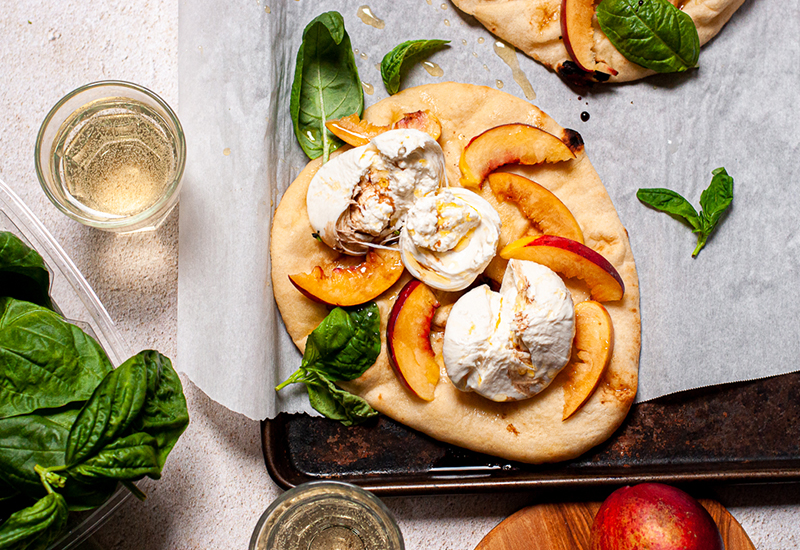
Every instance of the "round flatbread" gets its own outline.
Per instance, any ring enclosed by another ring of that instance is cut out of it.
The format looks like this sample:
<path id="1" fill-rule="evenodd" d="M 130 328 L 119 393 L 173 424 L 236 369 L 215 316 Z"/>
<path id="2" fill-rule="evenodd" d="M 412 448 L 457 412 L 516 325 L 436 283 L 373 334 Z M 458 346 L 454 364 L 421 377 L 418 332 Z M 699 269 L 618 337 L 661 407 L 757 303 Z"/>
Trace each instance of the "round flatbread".
<path id="1" fill-rule="evenodd" d="M 491 32 L 541 63 L 568 78 L 575 76 L 575 71 L 563 64 L 571 59 L 563 42 L 560 18 L 562 0 L 453 0 L 454 4 L 463 11 L 473 16 Z M 743 4 L 743 0 L 671 0 L 692 18 L 697 28 L 701 46 L 715 36 L 738 8 Z M 627 60 L 620 54 L 601 30 L 594 17 L 594 51 L 597 60 L 604 62 L 619 72 L 610 78 L 608 82 L 621 82 L 639 79 L 656 73 Z"/>
<path id="2" fill-rule="evenodd" d="M 341 384 L 344 388 L 365 398 L 378 411 L 437 439 L 483 453 L 530 463 L 552 462 L 576 457 L 609 437 L 625 418 L 636 392 L 640 346 L 640 323 L 638 278 L 627 234 L 603 185 L 581 146 L 574 160 L 551 164 L 506 167 L 545 186 L 567 205 L 582 228 L 586 245 L 599 252 L 615 266 L 625 283 L 623 300 L 604 303 L 614 323 L 615 343 L 612 359 L 595 393 L 573 416 L 562 422 L 564 377 L 559 375 L 547 389 L 529 400 L 499 403 L 454 388 L 441 362 L 442 335 L 450 305 L 462 294 L 437 292 L 441 306 L 434 318 L 431 341 L 442 369 L 433 401 L 427 402 L 412 395 L 397 379 L 387 358 L 385 334 L 388 315 L 401 288 L 410 278 L 407 272 L 395 285 L 376 300 L 381 312 L 382 351 L 374 366 L 355 381 Z M 406 113 L 429 109 L 441 122 L 442 132 L 439 140 L 445 155 L 449 185 L 458 186 L 460 154 L 471 138 L 490 128 L 507 123 L 527 123 L 561 137 L 566 132 L 547 115 L 526 101 L 487 87 L 453 83 L 444 83 L 408 89 L 378 103 L 366 111 L 364 118 L 374 124 L 388 125 Z M 320 159 L 310 162 L 285 193 L 275 213 L 271 238 L 272 277 L 275 297 L 288 332 L 301 350 L 308 335 L 327 315 L 330 309 L 303 296 L 291 283 L 287 275 L 304 272 L 338 257 L 336 252 L 314 239 L 305 209 L 307 186 L 321 164 Z M 486 183 L 480 194 L 494 205 L 504 220 L 500 247 L 524 235 L 539 233 L 512 202 L 499 203 Z M 576 302 L 589 299 L 588 289 L 580 280 L 565 280 Z M 494 279 L 501 276 L 504 266 L 500 259 L 489 268 Z"/>

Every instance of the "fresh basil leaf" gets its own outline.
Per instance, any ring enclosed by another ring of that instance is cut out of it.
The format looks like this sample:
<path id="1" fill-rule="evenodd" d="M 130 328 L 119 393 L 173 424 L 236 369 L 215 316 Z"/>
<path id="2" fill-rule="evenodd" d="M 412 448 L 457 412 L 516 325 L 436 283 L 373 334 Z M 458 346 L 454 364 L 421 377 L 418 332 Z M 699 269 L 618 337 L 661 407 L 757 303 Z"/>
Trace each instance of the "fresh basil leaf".
<path id="1" fill-rule="evenodd" d="M 390 95 L 396 94 L 399 90 L 402 72 L 407 68 L 408 63 L 419 57 L 427 55 L 444 46 L 449 44 L 450 40 L 432 39 L 422 39 L 420 40 L 412 40 L 401 43 L 384 56 L 381 63 L 381 74 L 384 85 Z"/>
<path id="2" fill-rule="evenodd" d="M 597 6 L 596 13 L 599 26 L 614 46 L 626 59 L 644 67 L 659 72 L 680 72 L 696 66 L 699 56 L 700 43 L 696 26 L 690 16 L 677 8 L 667 0 L 604 0 Z"/>
<path id="3" fill-rule="evenodd" d="M 67 467 L 72 466 L 89 458 L 122 434 L 133 424 L 143 407 L 147 390 L 147 370 L 143 361 L 134 356 L 119 367 L 110 372 L 97 387 L 78 415 L 69 433 L 64 460 Z"/>
<path id="4" fill-rule="evenodd" d="M 20 493 L 34 499 L 42 498 L 46 492 L 34 467 L 38 465 L 46 469 L 61 469 L 64 465 L 64 455 L 71 422 L 77 414 L 73 407 L 52 411 L 47 411 L 47 415 L 33 414 L 0 420 L 0 480 Z M 104 480 L 88 485 L 69 479 L 64 488 L 59 490 L 67 500 L 70 510 L 79 511 L 97 507 L 110 497 L 116 486 L 116 481 Z"/>
<path id="5" fill-rule="evenodd" d="M 52 310 L 53 305 L 49 296 L 50 280 L 50 274 L 42 257 L 34 250 L 29 247 L 20 239 L 12 233 L 0 231 L 0 295 L 34 303 Z"/>
<path id="6" fill-rule="evenodd" d="M 336 307 L 307 338 L 303 359 L 300 368 L 275 389 L 279 390 L 289 384 L 302 382 L 307 385 L 311 406 L 327 417 L 339 420 L 349 426 L 377 414 L 363 399 L 335 386 L 334 381 L 355 379 L 372 366 L 380 353 L 380 316 L 378 307 L 373 301 L 357 308 L 346 310 Z"/>
<path id="7" fill-rule="evenodd" d="M 314 372 L 306 386 L 311 406 L 325 417 L 342 422 L 344 426 L 350 426 L 364 422 L 378 414 L 364 399 L 339 388 L 335 384 L 320 373 Z"/>
<path id="8" fill-rule="evenodd" d="M 142 361 L 147 371 L 147 393 L 143 407 L 132 427 L 135 432 L 143 432 L 154 437 L 157 443 L 158 467 L 160 471 L 163 467 L 168 455 L 189 423 L 189 415 L 180 379 L 175 371 L 169 358 L 155 351 L 145 351 L 137 354 L 136 359 Z"/>
<path id="9" fill-rule="evenodd" d="M 64 465 L 64 455 L 69 429 L 64 427 L 62 422 L 55 421 L 50 417 L 32 414 L 23 416 L 18 416 L 0 420 L 0 476 L 5 482 L 18 491 L 35 498 L 44 497 L 45 491 L 38 474 L 33 470 L 36 465 L 46 468 L 56 468 Z"/>
<path id="10" fill-rule="evenodd" d="M 686 199 L 676 192 L 667 189 L 659 188 L 651 188 L 637 190 L 637 198 L 646 204 L 656 209 L 667 213 L 679 218 L 686 222 L 694 229 L 700 228 L 701 224 L 701 218 L 693 207 Z"/>
<path id="11" fill-rule="evenodd" d="M 86 400 L 107 373 L 113 369 L 108 357 L 96 341 L 75 326 L 68 323 L 56 313 L 34 304 L 6 297 L 0 299 L 0 418 L 26 414 L 44 408 L 55 408 L 73 402 Z"/>
<path id="12" fill-rule="evenodd" d="M 107 445 L 92 457 L 67 469 L 67 473 L 73 478 L 83 482 L 91 482 L 97 478 L 105 478 L 126 481 L 135 481 L 147 475 L 154 479 L 160 478 L 161 468 L 159 461 L 158 441 L 149 434 L 138 432 L 113 441 Z"/>
<path id="13" fill-rule="evenodd" d="M 377 306 L 374 302 L 348 311 L 336 307 L 309 336 L 306 344 L 307 354 L 304 353 L 303 365 L 308 369 L 322 370 L 331 380 L 352 380 L 362 375 L 376 360 L 380 352 L 380 314 Z M 311 349 L 307 350 L 310 343 Z"/>
<path id="14" fill-rule="evenodd" d="M 693 258 L 697 256 L 718 224 L 723 214 L 733 201 L 733 179 L 727 173 L 724 168 L 719 168 L 712 171 L 712 180 L 707 189 L 702 192 L 700 202 L 702 211 L 698 214 L 688 202 L 676 192 L 665 189 L 639 189 L 636 196 L 646 204 L 660 210 L 687 221 L 698 236 L 697 244 L 692 254 Z"/>
<path id="15" fill-rule="evenodd" d="M 290 111 L 296 137 L 307 156 L 312 159 L 322 156 L 324 162 L 328 160 L 330 154 L 343 144 L 325 126 L 326 121 L 354 114 L 362 115 L 364 105 L 363 91 L 349 37 L 346 32 L 341 14 L 332 11 L 323 14 L 311 21 L 304 30 L 302 43 L 298 51 L 290 102 Z"/>
<path id="16" fill-rule="evenodd" d="M 63 532 L 66 527 L 68 516 L 68 509 L 65 499 L 59 493 L 49 493 L 34 504 L 11 515 L 0 527 L 0 548 L 11 550 L 45 550 Z"/>
<path id="17" fill-rule="evenodd" d="M 702 192 L 700 199 L 700 205 L 702 209 L 702 215 L 704 223 L 704 228 L 709 232 L 715 227 L 723 213 L 725 212 L 732 202 L 733 198 L 733 179 L 729 176 L 724 168 L 719 168 L 712 171 L 712 179 L 708 188 Z"/>

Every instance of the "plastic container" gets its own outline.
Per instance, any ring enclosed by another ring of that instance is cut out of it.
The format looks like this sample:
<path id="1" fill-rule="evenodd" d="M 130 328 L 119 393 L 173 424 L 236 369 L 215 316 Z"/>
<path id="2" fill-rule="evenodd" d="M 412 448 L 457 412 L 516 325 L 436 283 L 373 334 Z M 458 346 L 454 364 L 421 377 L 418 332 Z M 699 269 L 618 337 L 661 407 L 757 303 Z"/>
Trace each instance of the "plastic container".
<path id="1" fill-rule="evenodd" d="M 94 337 L 105 350 L 115 367 L 133 354 L 122 339 L 107 312 L 92 289 L 62 248 L 42 224 L 12 190 L 0 179 L 0 231 L 9 231 L 20 237 L 42 256 L 51 274 L 51 296 L 54 303 L 66 318 Z M 48 550 L 65 550 L 74 548 L 95 532 L 131 495 L 130 491 L 121 487 L 102 505 L 92 511 L 71 515 L 68 530 L 63 537 L 54 543 Z"/>

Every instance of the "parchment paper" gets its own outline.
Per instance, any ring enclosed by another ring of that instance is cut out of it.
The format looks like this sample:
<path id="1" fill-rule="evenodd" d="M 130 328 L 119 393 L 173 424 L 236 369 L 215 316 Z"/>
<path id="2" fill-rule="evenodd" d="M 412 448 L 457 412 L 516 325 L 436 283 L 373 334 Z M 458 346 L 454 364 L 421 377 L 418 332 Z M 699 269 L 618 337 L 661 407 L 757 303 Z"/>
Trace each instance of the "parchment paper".
<path id="1" fill-rule="evenodd" d="M 562 124 L 583 134 L 587 153 L 606 186 L 631 239 L 640 279 L 643 345 L 640 366 L 639 401 L 690 388 L 796 371 L 800 348 L 797 325 L 800 314 L 800 193 L 800 130 L 795 99 L 800 78 L 800 36 L 796 31 L 797 0 L 787 5 L 747 0 L 718 36 L 701 50 L 699 69 L 680 75 L 661 75 L 627 85 L 596 86 L 589 92 L 572 90 L 555 75 L 522 54 L 517 55 L 521 68 L 536 92 L 534 103 Z M 177 365 L 212 399 L 255 420 L 273 416 L 281 410 L 310 412 L 302 387 L 275 394 L 273 387 L 298 367 L 301 358 L 286 334 L 274 304 L 269 275 L 269 232 L 272 214 L 283 192 L 307 161 L 295 140 L 289 116 L 289 93 L 303 27 L 320 12 L 335 9 L 343 13 L 363 82 L 373 85 L 374 93 L 365 97 L 368 106 L 386 96 L 376 65 L 394 45 L 412 38 L 451 39 L 450 47 L 429 57 L 445 71 L 438 79 L 417 64 L 404 81 L 402 87 L 447 80 L 494 86 L 524 98 L 510 68 L 493 52 L 494 37 L 470 17 L 442 0 L 372 0 L 368 7 L 386 24 L 382 30 L 366 24 L 357 15 L 362 2 L 297 0 L 267 1 L 185 0 L 180 5 L 179 110 L 189 144 L 186 180 L 180 204 L 180 234 Z M 710 181 L 712 169 L 722 166 L 735 178 L 733 206 L 696 260 L 691 258 L 696 239 L 686 226 L 641 204 L 634 195 L 639 187 L 665 187 L 678 191 L 698 207 L 700 194 Z"/>

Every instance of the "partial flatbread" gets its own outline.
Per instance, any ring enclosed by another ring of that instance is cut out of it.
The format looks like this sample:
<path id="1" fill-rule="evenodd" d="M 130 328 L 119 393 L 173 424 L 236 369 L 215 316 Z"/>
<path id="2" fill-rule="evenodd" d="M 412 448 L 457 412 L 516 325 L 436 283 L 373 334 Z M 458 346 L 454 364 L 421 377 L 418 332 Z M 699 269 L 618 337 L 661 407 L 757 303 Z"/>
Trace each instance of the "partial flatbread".
<path id="1" fill-rule="evenodd" d="M 563 41 L 560 18 L 562 0 L 453 0 L 454 4 L 463 11 L 473 16 L 492 33 L 556 72 L 563 73 L 564 63 L 571 60 Z M 677 5 L 691 17 L 697 28 L 701 46 L 714 37 L 742 4 L 744 0 L 688 0 Z M 618 75 L 610 77 L 609 82 L 623 82 L 639 79 L 656 73 L 628 60 L 617 51 L 599 27 L 594 17 L 594 50 L 596 58 L 618 71 Z"/>

